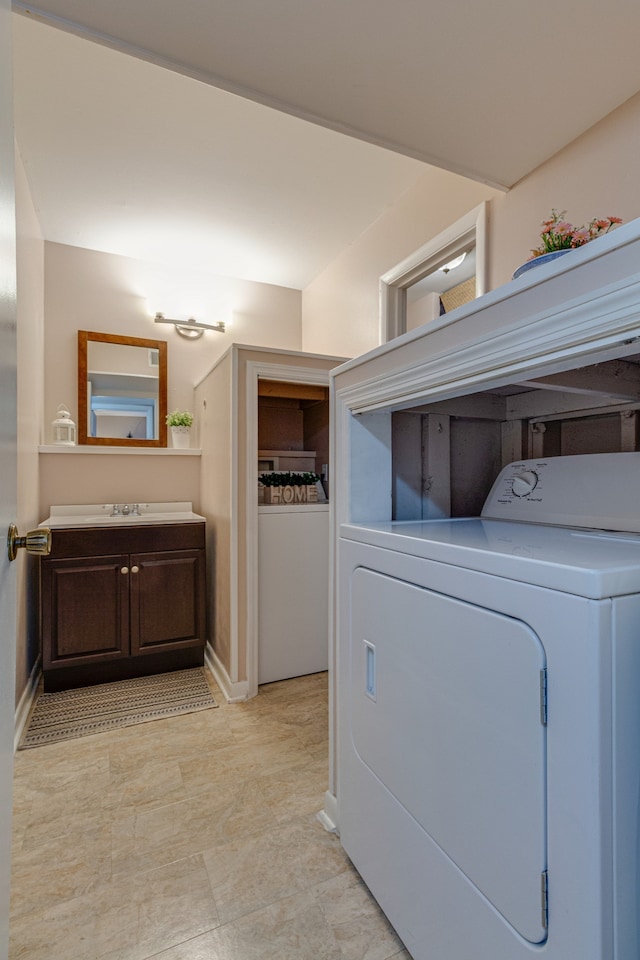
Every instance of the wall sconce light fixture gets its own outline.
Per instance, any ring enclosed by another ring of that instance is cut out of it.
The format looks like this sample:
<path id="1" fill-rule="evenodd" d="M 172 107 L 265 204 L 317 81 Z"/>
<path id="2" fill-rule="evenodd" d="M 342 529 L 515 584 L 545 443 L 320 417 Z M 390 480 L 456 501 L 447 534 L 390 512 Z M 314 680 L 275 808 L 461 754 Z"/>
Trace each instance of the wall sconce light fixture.
<path id="1" fill-rule="evenodd" d="M 157 323 L 169 323 L 174 324 L 177 333 L 185 338 L 194 340 L 200 338 L 206 330 L 208 330 L 225 333 L 226 324 L 222 321 L 212 324 L 197 321 L 193 318 L 189 318 L 185 321 L 166 318 L 162 312 L 157 312 L 153 320 Z"/>

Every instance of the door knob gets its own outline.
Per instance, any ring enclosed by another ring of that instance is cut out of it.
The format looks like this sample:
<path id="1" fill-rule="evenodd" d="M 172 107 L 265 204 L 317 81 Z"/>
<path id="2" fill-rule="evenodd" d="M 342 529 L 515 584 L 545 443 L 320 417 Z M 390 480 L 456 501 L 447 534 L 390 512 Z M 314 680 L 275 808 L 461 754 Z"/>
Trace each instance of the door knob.
<path id="1" fill-rule="evenodd" d="M 52 534 L 50 529 L 45 527 L 30 531 L 24 536 L 19 536 L 17 526 L 11 523 L 8 530 L 7 543 L 8 558 L 11 562 L 15 559 L 19 548 L 25 548 L 28 553 L 34 555 L 49 555 L 51 550 Z"/>

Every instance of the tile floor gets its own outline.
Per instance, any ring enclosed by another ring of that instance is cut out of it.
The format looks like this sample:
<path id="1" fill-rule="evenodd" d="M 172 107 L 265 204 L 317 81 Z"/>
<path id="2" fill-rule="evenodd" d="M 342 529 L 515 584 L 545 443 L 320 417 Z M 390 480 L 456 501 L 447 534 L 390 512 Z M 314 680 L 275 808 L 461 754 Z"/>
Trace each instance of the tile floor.
<path id="1" fill-rule="evenodd" d="M 344 853 L 337 838 L 324 830 L 316 817 L 327 788 L 327 677 L 320 674 L 263 686 L 258 697 L 244 704 L 227 705 L 212 681 L 219 708 L 20 752 L 16 755 L 13 874 L 10 960 L 341 960 L 411 960 Z"/>

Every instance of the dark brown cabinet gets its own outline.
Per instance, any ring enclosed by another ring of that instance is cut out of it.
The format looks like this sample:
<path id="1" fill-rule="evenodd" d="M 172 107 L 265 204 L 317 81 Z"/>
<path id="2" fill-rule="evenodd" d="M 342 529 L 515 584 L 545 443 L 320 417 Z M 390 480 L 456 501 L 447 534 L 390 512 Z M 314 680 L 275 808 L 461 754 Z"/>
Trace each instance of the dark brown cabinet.
<path id="1" fill-rule="evenodd" d="M 45 689 L 49 690 L 113 680 L 202 664 L 205 638 L 205 523 L 54 529 L 51 554 L 41 560 L 41 632 Z"/>

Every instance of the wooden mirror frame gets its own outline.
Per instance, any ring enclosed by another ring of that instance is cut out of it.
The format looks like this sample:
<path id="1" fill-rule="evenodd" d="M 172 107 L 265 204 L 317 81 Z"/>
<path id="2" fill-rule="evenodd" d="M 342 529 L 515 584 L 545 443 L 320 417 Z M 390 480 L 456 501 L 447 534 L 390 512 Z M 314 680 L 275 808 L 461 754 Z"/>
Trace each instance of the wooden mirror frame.
<path id="1" fill-rule="evenodd" d="M 89 445 L 135 447 L 167 447 L 167 342 L 154 340 L 78 330 L 78 445 Z M 158 437 L 154 439 L 113 438 L 89 436 L 87 430 L 88 416 L 87 401 L 88 343 L 92 341 L 140 347 L 158 350 Z"/>

